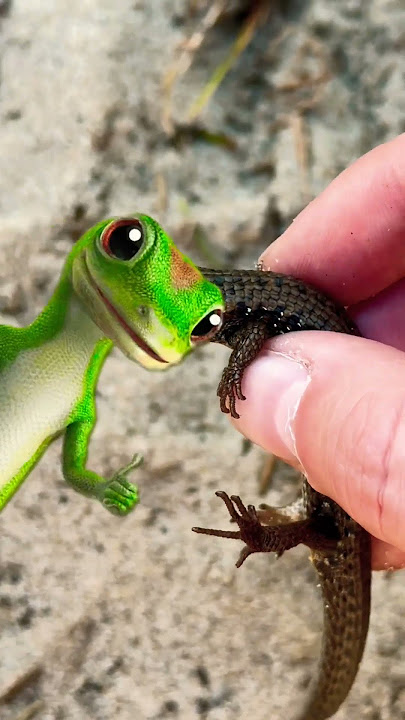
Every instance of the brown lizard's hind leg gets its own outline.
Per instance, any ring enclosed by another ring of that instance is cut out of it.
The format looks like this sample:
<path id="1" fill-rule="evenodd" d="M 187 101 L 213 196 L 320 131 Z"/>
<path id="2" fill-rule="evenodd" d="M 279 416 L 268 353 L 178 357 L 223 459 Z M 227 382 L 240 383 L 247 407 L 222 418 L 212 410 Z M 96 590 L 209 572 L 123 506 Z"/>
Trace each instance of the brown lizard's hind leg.
<path id="1" fill-rule="evenodd" d="M 328 538 L 319 534 L 314 527 L 313 521 L 303 514 L 299 515 L 297 503 L 281 508 L 269 508 L 257 511 L 253 505 L 245 506 L 239 496 L 228 496 L 224 491 L 219 491 L 215 494 L 222 499 L 228 510 L 230 517 L 239 526 L 239 531 L 226 531 L 206 528 L 194 527 L 193 531 L 197 533 L 242 540 L 245 545 L 236 564 L 239 568 L 250 554 L 261 552 L 274 552 L 279 555 L 301 543 L 313 548 L 322 549 L 332 549 L 336 544 L 336 538 Z M 270 521 L 271 524 L 263 524 Z"/>
<path id="2" fill-rule="evenodd" d="M 257 511 L 251 504 L 246 507 L 238 496 L 229 496 L 224 492 L 215 493 L 224 501 L 231 518 L 239 527 L 239 531 L 226 531 L 202 528 L 193 528 L 194 532 L 242 540 L 245 544 L 237 563 L 239 568 L 248 556 L 257 552 L 274 552 L 279 554 L 301 543 L 311 548 L 312 562 L 317 572 L 323 596 L 324 610 L 324 628 L 321 656 L 318 671 L 311 685 L 306 704 L 294 720 L 326 720 L 336 712 L 346 697 L 355 679 L 367 636 L 370 601 L 370 537 L 340 508 L 331 501 L 304 486 L 304 497 L 286 507 L 276 508 L 265 506 Z M 319 507 L 313 506 L 314 498 L 319 500 Z"/>

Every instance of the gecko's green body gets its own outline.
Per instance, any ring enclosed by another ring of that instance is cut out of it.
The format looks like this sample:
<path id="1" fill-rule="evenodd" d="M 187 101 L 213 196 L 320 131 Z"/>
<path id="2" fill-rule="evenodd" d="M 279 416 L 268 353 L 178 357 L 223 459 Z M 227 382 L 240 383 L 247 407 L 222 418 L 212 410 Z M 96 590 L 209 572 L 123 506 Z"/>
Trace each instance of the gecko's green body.
<path id="1" fill-rule="evenodd" d="M 210 322 L 218 324 L 223 305 L 221 291 L 205 279 L 188 258 L 181 254 L 156 222 L 144 214 L 122 219 L 109 219 L 93 227 L 76 243 L 67 259 L 55 292 L 42 312 L 30 326 L 21 328 L 0 325 L 0 511 L 4 508 L 54 438 L 64 432 L 63 472 L 66 479 L 79 493 L 99 499 L 111 512 L 125 515 L 136 505 L 138 498 L 137 488 L 125 477 L 139 462 L 138 457 L 108 480 L 86 468 L 88 445 L 96 419 L 95 390 L 100 370 L 113 344 L 117 345 L 126 355 L 149 369 L 165 369 L 179 362 L 193 347 L 196 342 L 210 338 Z"/>

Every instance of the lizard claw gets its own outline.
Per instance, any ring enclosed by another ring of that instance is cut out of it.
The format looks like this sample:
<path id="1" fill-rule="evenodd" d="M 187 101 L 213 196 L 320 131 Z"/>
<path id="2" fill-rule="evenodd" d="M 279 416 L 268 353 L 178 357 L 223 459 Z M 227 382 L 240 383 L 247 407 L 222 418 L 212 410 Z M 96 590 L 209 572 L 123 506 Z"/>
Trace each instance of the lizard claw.
<path id="1" fill-rule="evenodd" d="M 236 398 L 242 401 L 246 399 L 242 392 L 241 385 L 242 377 L 239 371 L 235 368 L 229 366 L 224 369 L 217 391 L 217 394 L 220 399 L 220 405 L 221 411 L 227 414 L 230 413 L 232 417 L 237 419 L 241 416 L 236 412 Z"/>
<path id="2" fill-rule="evenodd" d="M 256 509 L 252 504 L 246 507 L 240 497 L 235 495 L 229 497 L 227 493 L 223 491 L 217 491 L 216 495 L 222 499 L 226 506 L 231 520 L 237 523 L 240 531 L 226 531 L 197 527 L 193 527 L 192 530 L 197 533 L 229 538 L 239 539 L 245 542 L 245 546 L 242 550 L 236 565 L 239 568 L 250 554 L 263 551 L 265 542 L 265 531 L 259 520 Z"/>

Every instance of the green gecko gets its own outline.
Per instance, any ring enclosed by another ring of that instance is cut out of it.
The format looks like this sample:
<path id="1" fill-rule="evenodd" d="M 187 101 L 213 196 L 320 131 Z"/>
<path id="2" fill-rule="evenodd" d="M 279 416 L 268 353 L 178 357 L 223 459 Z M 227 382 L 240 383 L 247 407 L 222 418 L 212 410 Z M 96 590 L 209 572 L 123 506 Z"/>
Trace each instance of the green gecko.
<path id="1" fill-rule="evenodd" d="M 138 502 L 138 488 L 126 478 L 141 461 L 139 454 L 107 480 L 86 467 L 90 437 L 96 421 L 95 392 L 100 370 L 114 344 L 130 358 L 148 369 L 163 370 L 179 362 L 201 341 L 209 340 L 221 325 L 224 302 L 220 289 L 206 279 L 195 265 L 177 249 L 172 240 L 151 217 L 138 215 L 104 220 L 87 231 L 76 243 L 67 258 L 58 284 L 49 302 L 32 324 L 22 328 L 0 325 L 0 511 L 4 508 L 54 439 L 64 432 L 63 473 L 66 480 L 76 491 L 100 501 L 111 513 L 127 515 Z"/>

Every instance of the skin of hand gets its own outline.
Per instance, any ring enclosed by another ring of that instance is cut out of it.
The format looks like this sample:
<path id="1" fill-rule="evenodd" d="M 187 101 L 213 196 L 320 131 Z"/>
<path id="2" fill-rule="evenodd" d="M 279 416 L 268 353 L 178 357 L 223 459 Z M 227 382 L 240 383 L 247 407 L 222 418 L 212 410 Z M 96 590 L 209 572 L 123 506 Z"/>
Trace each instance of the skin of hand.
<path id="1" fill-rule="evenodd" d="M 331 497 L 373 536 L 373 569 L 405 568 L 405 138 L 404 134 L 364 155 L 336 178 L 323 193 L 303 210 L 288 229 L 261 256 L 262 268 L 293 275 L 316 286 L 347 308 L 365 338 L 322 332 L 301 332 L 280 336 L 269 342 L 244 375 L 243 390 L 247 400 L 237 405 L 242 418 L 232 421 L 245 436 L 303 471 L 314 488 Z"/>

